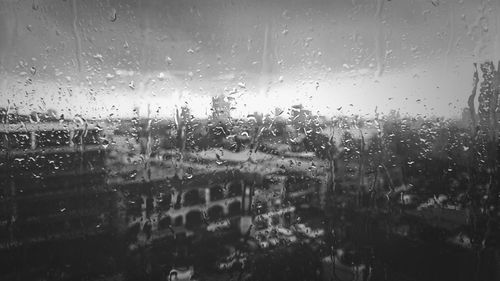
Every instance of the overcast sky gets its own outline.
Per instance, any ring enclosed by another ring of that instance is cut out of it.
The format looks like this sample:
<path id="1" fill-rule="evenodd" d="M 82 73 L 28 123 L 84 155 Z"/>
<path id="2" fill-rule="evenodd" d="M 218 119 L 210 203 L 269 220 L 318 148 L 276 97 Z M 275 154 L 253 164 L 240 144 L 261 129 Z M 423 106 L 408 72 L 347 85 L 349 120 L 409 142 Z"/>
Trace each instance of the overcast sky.
<path id="1" fill-rule="evenodd" d="M 258 0 L 208 1 L 204 0 L 82 1 L 64 0 L 50 1 L 21 1 L 7 0 L 0 2 L 0 104 L 18 107 L 21 112 L 54 108 L 69 115 L 80 114 L 97 117 L 116 116 L 131 116 L 133 107 L 140 107 L 143 115 L 148 104 L 153 111 L 166 115 L 171 114 L 173 106 L 188 102 L 197 116 L 209 114 L 209 97 L 224 92 L 235 96 L 235 115 L 242 115 L 257 110 L 266 111 L 301 103 L 322 114 L 352 113 L 371 114 L 377 106 L 381 112 L 396 109 L 412 114 L 458 116 L 471 90 L 472 62 L 500 58 L 500 0 L 485 1 L 463 0 L 327 0 Z"/>

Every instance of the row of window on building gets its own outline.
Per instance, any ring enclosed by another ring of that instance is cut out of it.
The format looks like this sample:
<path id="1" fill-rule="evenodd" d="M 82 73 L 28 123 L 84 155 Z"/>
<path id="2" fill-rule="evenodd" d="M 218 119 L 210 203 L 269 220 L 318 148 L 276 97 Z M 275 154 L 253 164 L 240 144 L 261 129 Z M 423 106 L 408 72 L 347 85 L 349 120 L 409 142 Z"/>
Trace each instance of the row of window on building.
<path id="1" fill-rule="evenodd" d="M 100 144 L 100 136 L 99 131 L 95 129 L 89 130 L 77 129 L 79 130 L 61 130 L 43 131 L 9 132 L 0 132 L 0 150 L 30 149 L 43 148 L 59 147 L 79 145 L 95 145 Z"/>

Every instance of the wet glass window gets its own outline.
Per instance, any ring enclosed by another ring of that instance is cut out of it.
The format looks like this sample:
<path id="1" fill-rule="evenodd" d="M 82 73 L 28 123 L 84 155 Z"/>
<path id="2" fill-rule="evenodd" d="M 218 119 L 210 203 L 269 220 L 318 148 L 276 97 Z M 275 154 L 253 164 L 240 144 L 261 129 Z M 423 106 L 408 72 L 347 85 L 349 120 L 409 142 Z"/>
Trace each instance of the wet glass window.
<path id="1" fill-rule="evenodd" d="M 351 280 L 355 281 L 500 280 L 500 2 L 491 0 L 266 0 L 139 0 L 78 1 L 74 0 L 0 0 L 0 280 L 247 280 Z"/>

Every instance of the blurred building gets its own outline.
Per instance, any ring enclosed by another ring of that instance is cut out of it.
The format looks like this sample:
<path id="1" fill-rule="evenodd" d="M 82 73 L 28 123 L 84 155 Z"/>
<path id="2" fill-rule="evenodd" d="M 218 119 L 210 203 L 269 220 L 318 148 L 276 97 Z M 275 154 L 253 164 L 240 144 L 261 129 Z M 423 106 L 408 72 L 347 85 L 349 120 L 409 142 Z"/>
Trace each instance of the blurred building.
<path id="1" fill-rule="evenodd" d="M 218 121 L 224 123 L 228 122 L 230 118 L 230 113 L 231 105 L 230 103 L 224 95 L 219 95 L 221 96 L 213 97 L 212 100 L 212 118 L 216 121 Z"/>
<path id="2" fill-rule="evenodd" d="M 277 225 L 289 226 L 293 221 L 295 210 L 320 206 L 323 184 L 320 180 L 298 173 L 287 175 L 274 173 L 266 174 L 239 171 L 235 169 L 223 171 L 209 171 L 192 175 L 189 179 L 180 179 L 176 176 L 147 182 L 143 181 L 124 181 L 120 183 L 115 183 L 113 189 L 118 190 L 121 195 L 120 212 L 121 223 L 120 232 L 125 233 L 129 245 L 146 245 L 163 238 L 180 236 L 201 235 L 208 232 L 216 234 L 222 232 L 245 232 L 246 220 L 250 219 L 255 222 L 263 219 Z"/>
<path id="3" fill-rule="evenodd" d="M 295 212 L 298 210 L 306 210 L 312 208 L 321 208 L 324 194 L 322 190 L 325 183 L 318 178 L 314 178 L 302 172 L 297 171 L 284 174 L 276 173 L 268 174 L 264 175 L 262 187 L 255 190 L 252 202 L 253 206 L 252 210 L 256 220 L 267 220 L 269 224 L 285 226 L 288 227 L 294 222 Z"/>
<path id="4" fill-rule="evenodd" d="M 0 124 L 0 247 L 5 248 L 32 243 L 60 239 L 68 239 L 97 234 L 109 230 L 114 207 L 113 193 L 105 187 L 106 176 L 105 163 L 106 151 L 100 142 L 100 128 L 90 124 L 79 124 L 63 122 Z"/>
<path id="5" fill-rule="evenodd" d="M 212 224 L 216 224 L 222 221 L 228 221 L 227 228 L 237 229 L 239 217 L 244 214 L 249 212 L 250 205 L 251 175 L 246 175 L 237 171 L 206 173 L 194 175 L 188 180 L 181 180 L 176 176 L 169 178 L 147 182 L 127 182 L 117 183 L 114 188 L 122 194 L 121 207 L 122 228 L 131 243 L 147 244 L 155 240 L 169 236 L 186 235 L 202 232 L 213 227 Z"/>

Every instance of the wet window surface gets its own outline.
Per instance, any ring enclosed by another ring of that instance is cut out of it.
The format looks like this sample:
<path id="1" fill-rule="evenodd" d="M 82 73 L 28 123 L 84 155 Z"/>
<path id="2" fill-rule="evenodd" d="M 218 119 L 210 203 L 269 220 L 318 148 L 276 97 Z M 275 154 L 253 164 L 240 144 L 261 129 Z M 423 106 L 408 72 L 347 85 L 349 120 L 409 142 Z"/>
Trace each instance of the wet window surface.
<path id="1" fill-rule="evenodd" d="M 221 280 L 428 281 L 500 280 L 500 101 L 500 1 L 451 0 L 211 0 L 124 0 L 88 1 L 66 0 L 0 0 L 0 280 L 84 280 L 91 281 L 166 280 Z"/>

